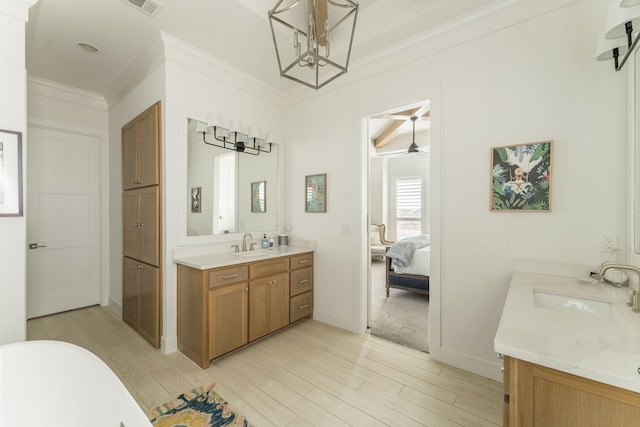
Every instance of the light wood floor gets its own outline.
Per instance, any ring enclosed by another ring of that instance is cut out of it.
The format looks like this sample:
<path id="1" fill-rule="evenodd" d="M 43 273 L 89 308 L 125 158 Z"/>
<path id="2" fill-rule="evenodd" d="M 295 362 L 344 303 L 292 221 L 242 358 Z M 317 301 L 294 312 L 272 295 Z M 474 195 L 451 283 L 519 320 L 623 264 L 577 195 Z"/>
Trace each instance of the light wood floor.
<path id="1" fill-rule="evenodd" d="M 151 346 L 122 321 L 112 309 L 105 307 L 92 307 L 28 321 L 28 340 L 49 339 L 71 342 L 88 349 L 103 359 L 120 378 L 130 392 L 145 411 L 196 387 L 217 382 L 215 390 L 255 426 L 422 426 L 497 426 L 502 422 L 502 395 L 501 384 L 431 360 L 427 354 L 392 343 L 370 335 L 356 335 L 314 320 L 306 320 L 214 362 L 209 369 L 203 370 L 178 352 L 166 355 Z"/>

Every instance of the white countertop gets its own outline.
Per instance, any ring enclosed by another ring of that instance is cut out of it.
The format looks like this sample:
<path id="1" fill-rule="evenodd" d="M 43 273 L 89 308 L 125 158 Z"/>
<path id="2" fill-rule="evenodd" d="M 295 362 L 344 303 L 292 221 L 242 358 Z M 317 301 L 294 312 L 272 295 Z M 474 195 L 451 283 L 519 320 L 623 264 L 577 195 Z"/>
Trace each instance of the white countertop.
<path id="1" fill-rule="evenodd" d="M 288 247 L 277 247 L 273 250 L 261 249 L 250 251 L 236 253 L 230 252 L 222 252 L 191 256 L 179 257 L 173 257 L 175 263 L 198 269 L 203 270 L 258 261 L 311 252 L 314 250 L 307 247 L 286 246 Z"/>
<path id="2" fill-rule="evenodd" d="M 514 271 L 511 283 L 494 343 L 495 352 L 636 392 L 640 392 L 640 313 L 634 313 L 626 304 L 631 290 L 627 288 L 616 288 L 607 284 L 580 284 L 576 278 L 519 271 Z M 534 291 L 610 303 L 613 310 L 617 310 L 615 320 L 598 318 L 591 314 L 577 311 L 565 311 L 549 308 L 542 308 L 534 304 Z"/>

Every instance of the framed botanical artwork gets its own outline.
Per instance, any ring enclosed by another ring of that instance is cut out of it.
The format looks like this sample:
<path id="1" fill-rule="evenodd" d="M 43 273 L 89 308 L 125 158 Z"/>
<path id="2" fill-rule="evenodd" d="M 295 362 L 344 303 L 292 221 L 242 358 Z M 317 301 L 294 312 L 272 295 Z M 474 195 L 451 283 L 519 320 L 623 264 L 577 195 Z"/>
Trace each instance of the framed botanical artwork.
<path id="1" fill-rule="evenodd" d="M 261 181 L 257 182 L 251 182 L 251 212 L 256 213 L 266 213 L 266 181 Z"/>
<path id="2" fill-rule="evenodd" d="M 23 211 L 22 163 L 22 133 L 8 130 L 0 130 L 0 216 L 23 216 Z"/>
<path id="3" fill-rule="evenodd" d="M 195 187 L 191 189 L 191 212 L 194 213 L 201 213 L 201 194 L 202 188 L 200 187 Z"/>
<path id="4" fill-rule="evenodd" d="M 549 212 L 551 208 L 552 141 L 540 142 L 491 148 L 491 200 L 490 207 L 491 211 L 518 211 Z"/>
<path id="5" fill-rule="evenodd" d="M 320 174 L 316 175 L 307 175 L 305 178 L 305 212 L 316 213 L 322 213 L 326 212 L 326 174 Z"/>

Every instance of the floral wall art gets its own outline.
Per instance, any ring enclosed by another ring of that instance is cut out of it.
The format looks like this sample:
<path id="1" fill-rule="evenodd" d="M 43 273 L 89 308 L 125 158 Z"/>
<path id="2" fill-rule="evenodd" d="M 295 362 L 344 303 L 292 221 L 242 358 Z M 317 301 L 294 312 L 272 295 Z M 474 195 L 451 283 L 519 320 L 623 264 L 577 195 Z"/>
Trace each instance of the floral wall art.
<path id="1" fill-rule="evenodd" d="M 491 198 L 491 211 L 526 211 L 549 212 L 551 208 L 551 183 L 552 141 L 547 141 L 527 144 L 492 148 L 492 175 Z"/>

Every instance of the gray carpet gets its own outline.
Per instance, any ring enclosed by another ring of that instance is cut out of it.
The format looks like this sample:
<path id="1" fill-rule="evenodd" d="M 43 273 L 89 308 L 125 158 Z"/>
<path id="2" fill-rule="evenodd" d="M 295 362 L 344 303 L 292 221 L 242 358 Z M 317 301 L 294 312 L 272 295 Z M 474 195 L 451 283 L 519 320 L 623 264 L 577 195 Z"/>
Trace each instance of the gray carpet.
<path id="1" fill-rule="evenodd" d="M 423 351 L 428 352 L 428 317 L 429 301 L 428 296 L 396 289 L 390 289 L 390 296 L 386 298 L 385 283 L 385 260 L 372 260 L 371 265 L 372 282 L 370 332 L 379 337 Z"/>

